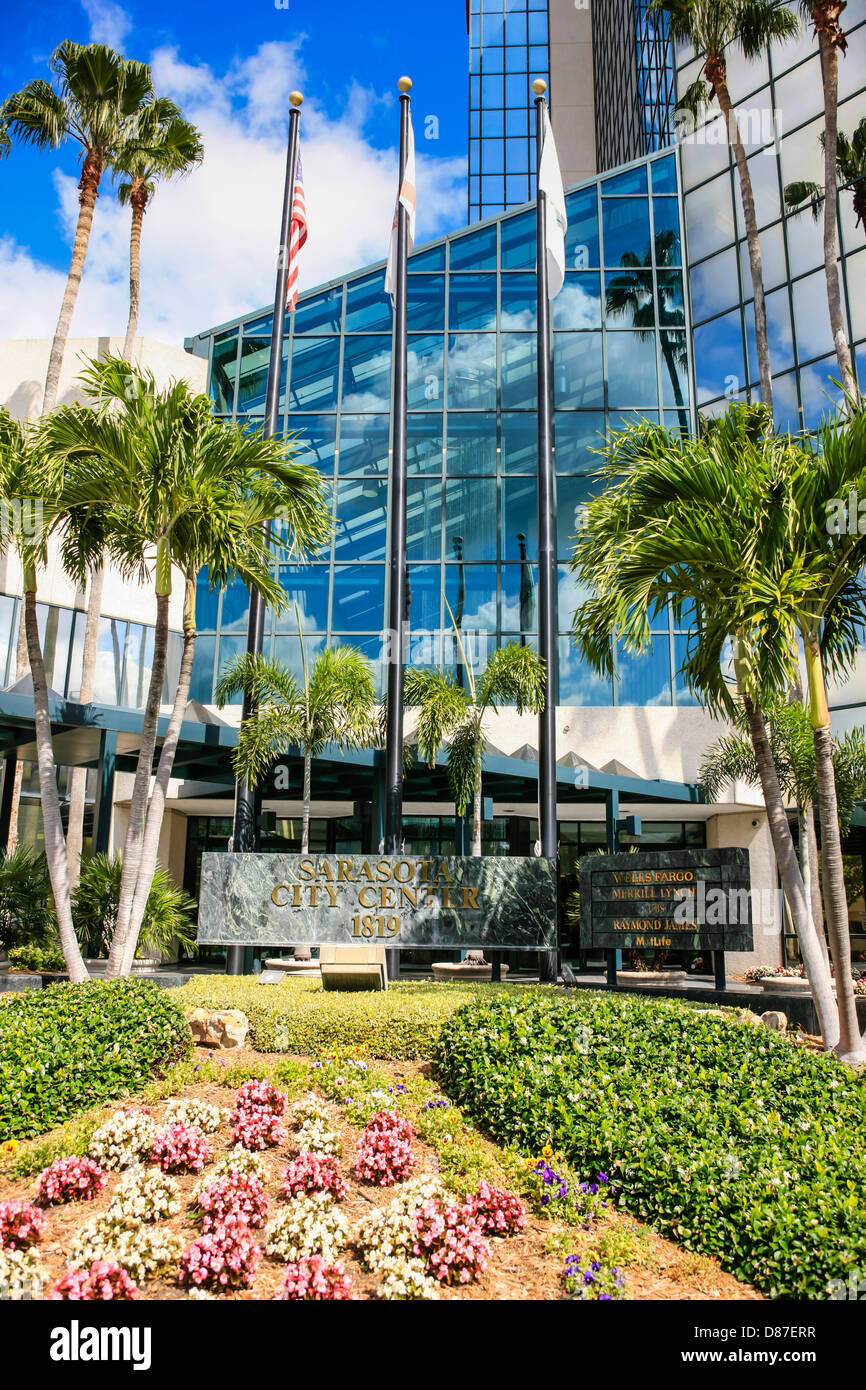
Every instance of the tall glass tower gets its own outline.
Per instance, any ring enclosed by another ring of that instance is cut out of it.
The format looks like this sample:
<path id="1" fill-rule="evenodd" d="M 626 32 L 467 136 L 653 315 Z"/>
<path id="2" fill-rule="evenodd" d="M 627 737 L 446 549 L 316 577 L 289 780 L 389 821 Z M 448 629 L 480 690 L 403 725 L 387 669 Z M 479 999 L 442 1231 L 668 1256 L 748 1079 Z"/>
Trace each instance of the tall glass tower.
<path id="1" fill-rule="evenodd" d="M 547 0 L 469 0 L 470 77 L 469 180 L 468 213 L 469 223 L 492 216 L 529 201 L 535 194 L 535 141 L 532 117 L 532 82 L 539 77 L 549 80 L 549 33 Z"/>

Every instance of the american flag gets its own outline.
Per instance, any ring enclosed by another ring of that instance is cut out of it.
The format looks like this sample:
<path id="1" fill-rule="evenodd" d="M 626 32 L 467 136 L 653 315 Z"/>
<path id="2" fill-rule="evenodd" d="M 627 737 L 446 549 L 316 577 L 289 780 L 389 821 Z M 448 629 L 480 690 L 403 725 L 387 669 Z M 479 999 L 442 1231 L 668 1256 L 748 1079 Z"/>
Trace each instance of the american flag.
<path id="1" fill-rule="evenodd" d="M 299 153 L 294 187 L 290 231 L 289 258 L 287 288 L 287 310 L 293 313 L 297 304 L 299 291 L 298 282 L 298 261 L 299 253 L 307 239 L 307 223 L 301 158 Z"/>

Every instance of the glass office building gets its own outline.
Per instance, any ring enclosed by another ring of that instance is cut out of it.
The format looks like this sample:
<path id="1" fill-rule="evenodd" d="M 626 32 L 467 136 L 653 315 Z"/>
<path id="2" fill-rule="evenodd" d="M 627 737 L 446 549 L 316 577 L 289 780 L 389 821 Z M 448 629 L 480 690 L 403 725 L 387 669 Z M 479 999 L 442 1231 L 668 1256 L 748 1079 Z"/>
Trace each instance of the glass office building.
<path id="1" fill-rule="evenodd" d="M 475 222 L 519 205 L 534 197 L 536 160 L 531 83 L 537 78 L 549 79 L 549 33 L 547 0 L 471 0 L 469 19 L 470 72 L 469 85 L 469 155 L 468 222 Z"/>
<path id="2" fill-rule="evenodd" d="M 736 99 L 753 182 L 762 253 L 777 425 L 786 429 L 813 428 L 840 395 L 833 379 L 839 376 L 827 309 L 821 226 L 807 212 L 786 216 L 782 190 L 799 179 L 823 183 L 823 102 L 820 54 L 810 29 L 797 40 L 775 45 L 756 63 L 733 58 L 729 65 L 729 82 Z M 758 394 L 751 280 L 738 178 L 722 120 L 711 112 L 705 124 L 681 145 L 698 409 L 709 416 L 723 411 L 730 400 Z M 842 293 L 861 382 L 866 378 L 866 234 L 855 223 L 850 190 L 839 197 Z M 866 112 L 866 0 L 851 0 L 844 17 L 849 27 L 848 53 L 839 63 L 839 129 L 851 135 Z M 678 88 L 682 91 L 698 76 L 700 66 L 686 50 L 678 55 Z"/>
<path id="3" fill-rule="evenodd" d="M 593 62 L 594 67 L 596 143 L 599 171 L 607 170 L 674 143 L 673 112 L 675 101 L 675 71 L 667 17 L 648 13 L 650 0 L 605 0 L 603 4 L 595 3 L 592 8 Z"/>
<path id="4" fill-rule="evenodd" d="M 494 644 L 536 640 L 537 482 L 535 212 L 532 206 L 420 248 L 409 261 L 409 493 L 408 498 L 409 662 L 453 668 L 457 659 L 449 609 L 464 632 L 468 660 L 482 665 Z M 580 187 L 568 194 L 567 279 L 553 312 L 553 375 L 560 573 L 559 704 L 672 704 L 688 698 L 675 681 L 685 639 L 661 619 L 651 655 L 621 658 L 613 685 L 583 669 L 566 635 L 577 599 L 567 566 L 605 431 L 637 415 L 687 430 L 692 423 L 690 350 L 682 258 L 681 205 L 676 156 L 666 153 Z M 284 429 L 299 436 L 299 455 L 316 463 L 333 486 L 335 531 L 330 551 L 308 566 L 279 565 L 279 578 L 293 602 L 284 615 L 272 619 L 267 648 L 295 669 L 301 668 L 294 600 L 300 605 L 307 653 L 344 640 L 361 646 L 380 669 L 385 606 L 392 308 L 384 290 L 384 267 L 378 266 L 304 295 L 287 324 L 282 401 Z M 190 346 L 208 356 L 214 408 L 222 417 L 257 422 L 263 417 L 271 319 L 259 312 L 199 336 Z M 245 647 L 248 596 L 242 587 L 214 595 L 201 586 L 194 697 L 208 704 L 221 666 Z"/>

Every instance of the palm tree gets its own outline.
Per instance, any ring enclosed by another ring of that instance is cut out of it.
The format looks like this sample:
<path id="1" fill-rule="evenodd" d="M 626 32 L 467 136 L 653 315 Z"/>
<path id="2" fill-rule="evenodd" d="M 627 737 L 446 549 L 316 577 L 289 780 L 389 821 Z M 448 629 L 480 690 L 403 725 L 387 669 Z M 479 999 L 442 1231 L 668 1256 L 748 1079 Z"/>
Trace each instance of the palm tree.
<path id="1" fill-rule="evenodd" d="M 821 137 L 824 154 L 824 189 L 835 189 L 842 148 L 838 128 L 838 68 L 840 51 L 844 54 L 847 48 L 847 38 L 839 20 L 847 6 L 847 0 L 800 0 L 800 10 L 813 25 L 820 47 L 824 102 L 824 130 Z M 847 335 L 839 272 L 838 202 L 836 196 L 823 198 L 823 242 L 825 273 L 830 321 L 843 388 L 856 400 L 857 389 Z"/>
<path id="2" fill-rule="evenodd" d="M 484 719 L 488 713 L 495 713 L 499 704 L 515 704 L 518 713 L 540 713 L 544 704 L 544 664 L 532 648 L 511 643 L 494 651 L 482 672 L 476 677 L 466 659 L 459 631 L 455 626 L 456 638 L 469 689 L 442 671 L 407 669 L 405 674 L 404 697 L 407 706 L 418 708 L 417 743 L 419 754 L 432 767 L 443 746 L 447 744 L 447 763 L 450 791 L 457 813 L 463 817 L 469 804 L 473 806 L 472 855 L 480 858 L 482 851 L 482 773 L 485 744 Z"/>
<path id="3" fill-rule="evenodd" d="M 866 116 L 859 123 L 850 139 L 843 131 L 837 131 L 836 174 L 836 187 L 838 191 L 851 191 L 856 220 L 854 225 L 866 227 Z M 807 181 L 798 181 L 784 186 L 784 199 L 789 212 L 796 213 L 809 208 L 815 220 L 819 220 L 825 204 L 825 189 L 823 185 Z M 823 131 L 818 138 L 826 151 L 826 137 Z"/>
<path id="4" fill-rule="evenodd" d="M 178 107 L 167 99 L 157 98 L 141 111 L 133 137 L 127 142 L 114 163 L 115 172 L 125 177 L 118 189 L 118 198 L 122 205 L 131 207 L 130 252 L 130 289 L 129 314 L 123 353 L 124 360 L 130 361 L 138 324 L 140 293 L 140 247 L 144 214 L 154 194 L 156 181 L 188 173 L 202 160 L 204 152 L 200 131 L 184 118 Z"/>
<path id="5" fill-rule="evenodd" d="M 56 906 L 59 936 L 70 979 L 78 983 L 88 977 L 74 932 L 61 811 L 53 757 L 48 687 L 38 631 L 36 600 L 38 566 L 45 561 L 48 536 L 62 510 L 59 495 L 57 470 L 49 467 L 37 450 L 33 428 L 13 419 L 5 409 L 0 414 L 0 550 L 14 547 L 22 562 L 24 626 L 33 685 L 34 719 L 46 859 Z M 38 499 L 42 510 L 41 525 L 25 522 L 22 504 L 26 499 Z"/>
<path id="6" fill-rule="evenodd" d="M 859 393 L 853 374 L 843 311 L 838 273 L 838 216 L 834 198 L 825 196 L 826 183 L 812 183 L 800 178 L 796 183 L 786 183 L 784 191 L 785 206 L 792 213 L 800 213 L 809 207 L 816 222 L 824 215 L 824 269 L 827 279 L 827 302 L 830 307 L 830 321 L 842 383 L 853 400 L 858 399 Z M 841 193 L 847 188 L 851 194 L 857 227 L 866 228 L 866 117 L 862 118 L 850 140 L 843 130 L 835 132 L 835 174 L 833 186 Z M 824 163 L 827 163 L 828 132 L 823 130 L 819 137 L 824 151 Z"/>
<path id="7" fill-rule="evenodd" d="M 301 629 L 299 610 L 296 603 L 302 667 L 301 684 L 284 664 L 274 659 L 247 654 L 238 657 L 223 671 L 216 689 L 216 701 L 221 708 L 241 691 L 249 697 L 256 711 L 242 723 L 234 759 L 236 775 L 252 786 L 259 785 L 275 761 L 292 745 L 300 746 L 304 760 L 301 853 L 309 852 L 312 762 L 330 743 L 347 750 L 371 747 L 378 741 L 378 725 L 375 717 L 376 695 L 371 664 L 360 650 L 348 644 L 323 650 L 309 670 Z"/>
<path id="8" fill-rule="evenodd" d="M 801 869 L 807 893 L 811 900 L 814 925 L 826 955 L 823 907 L 814 832 L 814 808 L 818 801 L 818 787 L 814 740 L 810 718 L 801 700 L 772 700 L 765 710 L 771 751 L 784 795 L 796 806 Z M 738 707 L 735 716 L 736 732 L 721 737 L 705 749 L 700 766 L 700 782 L 709 801 L 717 801 L 725 784 L 739 780 L 757 786 L 760 780 L 744 711 Z M 866 796 L 866 741 L 863 728 L 856 728 L 831 741 L 841 829 L 846 832 L 857 804 Z"/>
<path id="9" fill-rule="evenodd" d="M 625 269 L 636 273 L 606 279 L 606 312 L 608 316 L 627 319 L 642 341 L 653 340 L 656 321 L 656 303 L 652 287 L 652 263 L 660 268 L 678 265 L 679 236 L 670 229 L 655 236 L 655 262 L 651 251 L 641 260 L 632 252 L 625 253 L 619 264 Z M 678 373 L 687 363 L 687 351 L 684 333 L 674 331 L 686 328 L 684 310 L 674 293 L 661 283 L 658 292 L 658 318 L 661 348 L 669 375 L 682 431 L 688 433 L 689 419 Z"/>
<path id="10" fill-rule="evenodd" d="M 651 645 L 649 614 L 669 603 L 678 622 L 693 604 L 698 616 L 682 674 L 710 710 L 734 718 L 737 704 L 726 677 L 731 665 L 753 748 L 777 863 L 815 1001 L 825 1046 L 856 1053 L 858 1039 L 843 1033 L 824 957 L 813 928 L 811 906 L 797 859 L 763 709 L 764 702 L 786 695 L 797 672 L 796 619 L 790 605 L 799 594 L 790 566 L 790 532 L 798 525 L 791 500 L 796 469 L 804 470 L 804 453 L 788 438 L 775 438 L 766 406 L 734 406 L 695 441 L 669 435 L 660 427 L 640 422 L 609 441 L 604 469 L 609 487 L 590 503 L 588 522 L 579 535 L 572 566 L 591 593 L 575 613 L 573 635 L 580 650 L 595 668 L 613 673 L 613 640 L 637 652 Z M 827 630 L 832 648 L 841 660 L 846 652 L 844 628 L 839 621 Z M 825 857 L 833 837 L 825 831 Z M 822 828 L 826 812 L 821 799 Z M 828 915 L 833 943 L 833 918 Z"/>
<path id="11" fill-rule="evenodd" d="M 153 376 L 116 357 L 91 362 L 80 379 L 95 408 L 79 405 L 60 408 L 43 422 L 43 446 L 51 457 L 65 462 L 75 477 L 66 490 L 69 508 L 65 529 L 64 562 L 73 574 L 105 552 L 152 585 L 157 609 L 153 656 L 125 843 L 117 922 L 106 971 L 110 975 L 129 973 L 154 871 L 169 782 L 188 696 L 195 648 L 195 594 L 198 575 L 207 567 L 211 587 L 223 587 L 237 580 L 258 589 L 266 603 L 281 609 L 287 600 L 274 575 L 274 547 L 303 554 L 325 542 L 331 531 L 325 487 L 317 470 L 293 461 L 288 443 L 215 420 L 208 396 L 193 394 L 184 382 L 173 382 L 160 391 Z M 170 603 L 176 574 L 183 587 L 183 649 L 177 686 L 150 796 L 149 792 L 166 664 Z M 273 526 L 278 520 L 289 540 L 283 543 Z M 93 493 L 102 487 L 102 505 L 93 504 Z"/>
<path id="12" fill-rule="evenodd" d="M 733 150 L 737 166 L 746 228 L 754 301 L 756 346 L 762 402 L 773 412 L 772 382 L 760 245 L 752 182 L 740 128 L 727 82 L 727 60 L 729 52 L 739 49 L 747 59 L 756 58 L 772 40 L 782 40 L 795 36 L 799 30 L 798 18 L 777 0 L 652 0 L 648 11 L 668 14 L 671 41 L 691 43 L 703 66 L 703 77 L 709 85 L 708 92 L 700 78 L 691 86 L 678 103 L 678 108 L 696 115 L 708 101 L 717 100 L 725 120 L 728 140 Z"/>
<path id="13" fill-rule="evenodd" d="M 70 266 L 47 369 L 42 409 L 46 413 L 55 406 L 66 342 L 82 277 L 96 201 L 103 173 L 113 165 L 129 133 L 130 123 L 154 97 L 149 66 L 126 60 L 105 45 L 81 45 L 65 39 L 53 53 L 50 62 L 60 90 L 38 78 L 4 101 L 4 122 L 12 134 L 24 142 L 52 150 L 70 139 L 80 146 L 79 211 Z"/>
<path id="14" fill-rule="evenodd" d="M 204 157 L 199 131 L 184 119 L 176 104 L 164 98 L 156 98 L 141 109 L 114 161 L 114 171 L 129 178 L 118 189 L 119 202 L 132 208 L 130 240 L 130 294 L 128 322 L 122 357 L 130 362 L 137 328 L 140 296 L 140 243 L 144 213 L 153 194 L 155 180 L 187 172 Z M 99 631 L 105 576 L 102 560 L 92 569 L 89 579 L 79 702 L 85 705 L 92 701 L 94 693 Z M 82 852 L 86 793 L 86 769 L 74 768 L 70 780 L 67 831 L 67 849 L 70 876 L 74 887 L 78 877 Z"/>

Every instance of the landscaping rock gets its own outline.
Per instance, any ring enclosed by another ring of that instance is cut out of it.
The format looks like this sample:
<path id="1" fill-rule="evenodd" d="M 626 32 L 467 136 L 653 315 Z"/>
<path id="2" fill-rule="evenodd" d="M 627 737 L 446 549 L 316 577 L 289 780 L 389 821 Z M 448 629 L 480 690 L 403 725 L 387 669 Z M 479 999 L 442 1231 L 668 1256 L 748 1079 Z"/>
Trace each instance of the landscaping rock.
<path id="1" fill-rule="evenodd" d="M 781 1032 L 787 1032 L 788 1022 L 787 1016 L 784 1012 L 776 1010 L 770 1010 L 761 1014 L 760 1019 L 761 1023 L 767 1028 Z"/>
<path id="2" fill-rule="evenodd" d="M 197 1008 L 187 1017 L 194 1041 L 198 1045 L 224 1049 L 238 1049 L 244 1046 L 249 1028 L 249 1020 L 243 1012 L 237 1009 L 211 1010 L 204 1008 Z"/>

